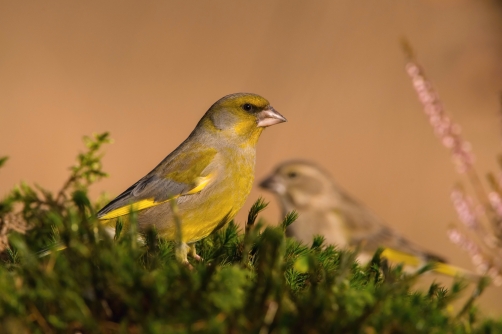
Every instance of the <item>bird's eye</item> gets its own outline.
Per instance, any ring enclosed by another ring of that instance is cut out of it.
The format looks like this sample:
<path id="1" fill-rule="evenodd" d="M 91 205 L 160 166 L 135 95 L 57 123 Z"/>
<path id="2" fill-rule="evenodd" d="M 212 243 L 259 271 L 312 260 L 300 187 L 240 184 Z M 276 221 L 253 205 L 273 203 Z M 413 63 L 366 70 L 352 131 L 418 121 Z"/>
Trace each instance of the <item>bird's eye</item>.
<path id="1" fill-rule="evenodd" d="M 288 178 L 295 178 L 297 177 L 297 173 L 294 172 L 290 172 L 287 174 Z"/>
<path id="2" fill-rule="evenodd" d="M 242 108 L 244 110 L 247 112 L 248 112 L 252 111 L 253 107 L 254 106 L 248 103 L 247 103 L 243 105 Z"/>

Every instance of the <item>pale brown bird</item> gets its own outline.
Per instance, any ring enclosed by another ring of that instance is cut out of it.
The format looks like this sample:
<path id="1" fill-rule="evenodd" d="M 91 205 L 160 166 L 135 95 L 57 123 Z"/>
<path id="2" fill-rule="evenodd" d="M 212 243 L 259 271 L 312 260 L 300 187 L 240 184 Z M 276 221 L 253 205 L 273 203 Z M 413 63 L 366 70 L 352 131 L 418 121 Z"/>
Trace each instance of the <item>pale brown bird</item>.
<path id="1" fill-rule="evenodd" d="M 278 166 L 275 171 L 260 183 L 261 187 L 275 194 L 281 205 L 283 216 L 294 209 L 298 214 L 298 219 L 289 226 L 286 231 L 287 235 L 295 238 L 305 243 L 311 243 L 315 235 L 323 235 L 327 244 L 332 244 L 342 247 L 358 248 L 363 261 L 374 254 L 378 247 L 385 247 L 387 254 L 392 251 L 394 255 L 412 255 L 416 262 L 431 261 L 444 262 L 443 258 L 427 251 L 404 237 L 396 230 L 388 226 L 376 215 L 364 205 L 355 199 L 331 179 L 329 174 L 314 164 L 306 161 L 288 161 Z"/>

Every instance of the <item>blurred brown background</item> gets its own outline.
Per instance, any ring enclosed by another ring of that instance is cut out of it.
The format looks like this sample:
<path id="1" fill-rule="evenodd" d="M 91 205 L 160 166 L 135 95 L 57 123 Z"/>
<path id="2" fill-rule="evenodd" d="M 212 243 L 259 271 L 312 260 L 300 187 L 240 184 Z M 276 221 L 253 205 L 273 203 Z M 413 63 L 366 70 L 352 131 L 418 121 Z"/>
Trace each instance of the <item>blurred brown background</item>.
<path id="1" fill-rule="evenodd" d="M 463 179 L 455 171 L 448 153 L 434 137 L 404 70 L 404 58 L 398 43 L 403 35 L 411 41 L 427 74 L 435 84 L 451 116 L 462 125 L 464 137 L 472 142 L 479 172 L 496 171 L 495 157 L 500 151 L 499 94 L 502 84 L 502 7 L 493 1 L 315 1 L 165 1 L 147 2 L 125 1 L 62 1 L 28 2 L 0 0 L 0 154 L 11 158 L 0 172 L 0 197 L 22 179 L 56 190 L 67 177 L 67 169 L 82 146 L 81 137 L 95 132 L 110 131 L 116 143 L 106 147 L 105 169 L 112 176 L 93 187 L 91 195 L 95 198 L 104 191 L 116 195 L 145 174 L 186 137 L 209 106 L 225 94 L 243 91 L 258 93 L 269 99 L 274 107 L 288 118 L 289 122 L 266 130 L 259 142 L 256 175 L 261 180 L 278 162 L 292 158 L 312 159 L 332 172 L 335 179 L 407 236 L 432 251 L 442 254 L 456 264 L 472 269 L 468 256 L 449 242 L 445 234 L 448 224 L 457 220 L 448 195 L 452 185 Z M 260 194 L 273 202 L 263 215 L 274 224 L 279 218 L 279 209 L 271 196 L 255 188 L 237 219 L 241 224 L 251 204 Z M 481 299 L 488 313 L 502 313 L 502 288 L 491 288 Z"/>

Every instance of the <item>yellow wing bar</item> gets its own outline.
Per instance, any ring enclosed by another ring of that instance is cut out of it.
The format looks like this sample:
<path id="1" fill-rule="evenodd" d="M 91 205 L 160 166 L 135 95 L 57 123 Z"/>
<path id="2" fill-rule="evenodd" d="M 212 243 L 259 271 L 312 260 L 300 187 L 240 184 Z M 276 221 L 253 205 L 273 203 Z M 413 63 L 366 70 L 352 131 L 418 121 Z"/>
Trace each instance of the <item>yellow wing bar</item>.
<path id="1" fill-rule="evenodd" d="M 185 195 L 189 195 L 197 193 L 203 190 L 209 183 L 212 178 L 211 174 L 205 177 L 198 177 L 196 180 L 195 187 L 189 191 L 169 198 L 163 201 L 156 202 L 153 198 L 145 199 L 132 203 L 129 205 L 123 206 L 111 211 L 105 215 L 100 218 L 100 220 L 107 220 L 119 217 L 124 215 L 128 215 L 129 213 L 138 211 L 155 206 L 165 203 L 171 200 L 179 197 Z"/>

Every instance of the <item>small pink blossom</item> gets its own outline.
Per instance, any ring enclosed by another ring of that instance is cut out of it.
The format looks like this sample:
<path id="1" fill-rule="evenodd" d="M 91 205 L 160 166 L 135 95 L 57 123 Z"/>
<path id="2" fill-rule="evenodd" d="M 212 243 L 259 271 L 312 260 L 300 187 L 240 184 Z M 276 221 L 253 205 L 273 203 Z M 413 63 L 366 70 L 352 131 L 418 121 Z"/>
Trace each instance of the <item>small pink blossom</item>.
<path id="1" fill-rule="evenodd" d="M 478 273 L 483 274 L 489 273 L 493 277 L 499 277 L 500 273 L 499 269 L 493 266 L 491 262 L 481 250 L 476 243 L 463 234 L 455 228 L 450 228 L 447 232 L 450 241 L 466 251 L 471 257 L 471 261 L 475 266 Z"/>
<path id="2" fill-rule="evenodd" d="M 469 253 L 473 259 L 480 260 L 479 256 L 481 256 L 481 252 L 478 246 L 473 241 L 468 238 L 458 230 L 454 228 L 452 228 L 447 231 L 447 234 L 451 242 L 455 244 L 463 249 Z"/>
<path id="3" fill-rule="evenodd" d="M 478 219 L 475 211 L 473 208 L 473 202 L 471 198 L 466 196 L 459 188 L 455 187 L 451 193 L 451 200 L 459 218 L 468 228 L 472 229 L 476 229 L 479 225 Z"/>

